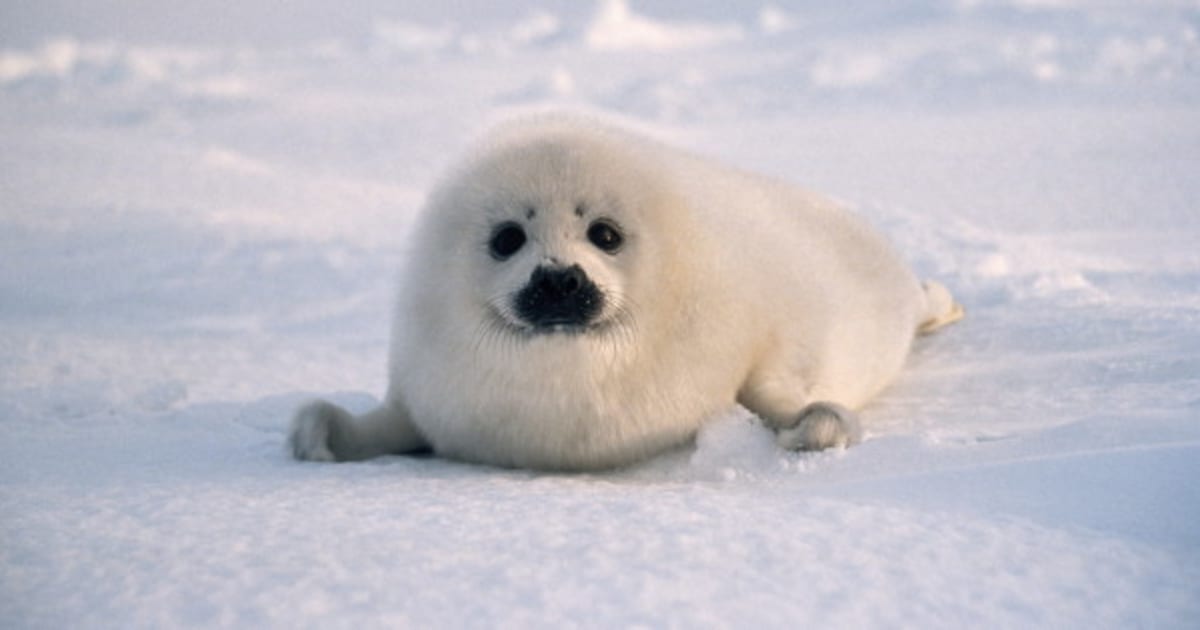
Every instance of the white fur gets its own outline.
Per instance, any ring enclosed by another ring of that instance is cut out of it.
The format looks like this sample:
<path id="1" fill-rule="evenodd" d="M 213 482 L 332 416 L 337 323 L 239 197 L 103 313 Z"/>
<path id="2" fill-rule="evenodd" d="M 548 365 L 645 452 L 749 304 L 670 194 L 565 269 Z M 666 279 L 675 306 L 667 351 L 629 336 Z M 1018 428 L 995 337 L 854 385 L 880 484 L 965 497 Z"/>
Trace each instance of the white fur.
<path id="1" fill-rule="evenodd" d="M 961 317 L 961 311 L 940 284 L 922 285 L 879 234 L 829 200 L 783 183 L 722 166 L 624 131 L 573 118 L 555 117 L 504 125 L 447 176 L 424 209 L 401 284 L 392 334 L 390 388 L 382 407 L 358 419 L 325 402 L 299 411 L 290 441 L 297 458 L 350 459 L 429 448 L 444 456 L 497 465 L 569 470 L 603 468 L 632 462 L 691 440 L 704 420 L 740 402 L 780 432 L 780 443 L 796 449 L 841 446 L 857 441 L 857 421 L 851 413 L 894 380 L 915 336 Z M 564 265 L 579 264 L 606 296 L 599 326 L 582 333 L 530 334 L 511 308 L 511 296 L 527 282 L 534 268 L 551 260 Z M 509 260 L 497 261 L 487 251 L 488 236 L 501 221 L 518 221 L 529 233 L 529 243 Z M 585 237 L 589 222 L 601 217 L 617 222 L 625 231 L 626 243 L 615 256 L 598 250 Z"/>

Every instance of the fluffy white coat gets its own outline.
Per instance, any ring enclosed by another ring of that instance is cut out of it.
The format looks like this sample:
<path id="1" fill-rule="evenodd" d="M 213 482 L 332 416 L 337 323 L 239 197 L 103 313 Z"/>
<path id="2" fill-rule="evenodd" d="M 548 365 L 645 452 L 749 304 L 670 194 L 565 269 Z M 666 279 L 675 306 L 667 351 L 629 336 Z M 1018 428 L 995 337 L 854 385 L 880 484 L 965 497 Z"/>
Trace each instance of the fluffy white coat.
<path id="1" fill-rule="evenodd" d="M 292 451 L 301 459 L 341 460 L 428 449 L 442 456 L 495 465 L 565 470 L 597 469 L 631 463 L 690 441 L 704 421 L 740 402 L 780 433 L 780 442 L 793 449 L 848 445 L 858 438 L 853 412 L 897 377 L 916 335 L 959 318 L 962 311 L 938 283 L 921 283 L 878 232 L 827 199 L 778 181 L 711 162 L 627 131 L 576 118 L 554 117 L 511 123 L 496 130 L 442 181 L 423 210 L 399 290 L 393 326 L 389 390 L 381 407 L 358 418 L 328 403 L 316 402 L 298 411 L 291 438 Z M 542 264 L 579 265 L 605 297 L 596 327 L 540 335 L 525 327 L 510 305 L 535 268 Z M 519 224 L 529 238 L 524 247 L 505 261 L 488 254 L 488 239 L 504 222 Z M 603 252 L 587 240 L 588 226 L 601 219 L 619 225 L 625 242 L 616 253 Z"/>

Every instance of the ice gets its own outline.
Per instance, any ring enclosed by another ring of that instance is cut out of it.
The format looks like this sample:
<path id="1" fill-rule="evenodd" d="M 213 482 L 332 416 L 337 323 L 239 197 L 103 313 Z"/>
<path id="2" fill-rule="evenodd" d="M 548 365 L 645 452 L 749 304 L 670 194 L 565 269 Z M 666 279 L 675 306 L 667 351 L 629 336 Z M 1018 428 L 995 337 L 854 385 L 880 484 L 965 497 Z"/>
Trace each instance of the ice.
<path id="1" fill-rule="evenodd" d="M 54 0 L 0 9 L 0 590 L 3 627 L 712 626 L 1195 628 L 1200 612 L 1200 249 L 1199 13 L 1193 2 L 910 1 L 827 5 L 782 0 L 746 6 L 710 2 L 482 3 L 288 3 L 240 2 L 83 4 Z M 782 452 L 758 419 L 737 406 L 713 418 L 694 445 L 627 470 L 571 476 L 483 468 L 424 456 L 335 465 L 297 464 L 283 450 L 290 413 L 318 395 L 362 412 L 384 395 L 389 305 L 416 211 L 444 167 L 480 129 L 511 114 L 565 106 L 620 120 L 677 145 L 836 196 L 886 232 L 922 275 L 942 280 L 967 308 L 967 319 L 918 342 L 903 378 L 862 413 L 866 439 L 856 447 L 815 454 Z"/>

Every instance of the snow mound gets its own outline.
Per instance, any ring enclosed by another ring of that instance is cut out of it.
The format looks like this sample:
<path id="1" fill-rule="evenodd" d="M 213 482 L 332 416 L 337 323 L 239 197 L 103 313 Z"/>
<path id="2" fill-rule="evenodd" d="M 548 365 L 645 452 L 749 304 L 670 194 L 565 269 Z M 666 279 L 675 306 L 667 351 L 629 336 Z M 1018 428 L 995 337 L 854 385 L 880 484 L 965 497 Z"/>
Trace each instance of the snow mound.
<path id="1" fill-rule="evenodd" d="M 669 51 L 708 47 L 740 40 L 743 36 L 743 29 L 735 24 L 681 23 L 659 21 L 633 12 L 626 0 L 603 0 L 584 34 L 584 43 L 589 49 L 599 51 Z"/>
<path id="2" fill-rule="evenodd" d="M 209 104 L 245 102 L 255 96 L 254 87 L 229 70 L 231 62 L 224 54 L 187 48 L 157 47 L 133 47 L 116 43 L 87 43 L 71 38 L 58 38 L 30 51 L 7 51 L 0 54 L 0 89 L 58 93 L 128 91 L 143 99 L 157 95 Z"/>

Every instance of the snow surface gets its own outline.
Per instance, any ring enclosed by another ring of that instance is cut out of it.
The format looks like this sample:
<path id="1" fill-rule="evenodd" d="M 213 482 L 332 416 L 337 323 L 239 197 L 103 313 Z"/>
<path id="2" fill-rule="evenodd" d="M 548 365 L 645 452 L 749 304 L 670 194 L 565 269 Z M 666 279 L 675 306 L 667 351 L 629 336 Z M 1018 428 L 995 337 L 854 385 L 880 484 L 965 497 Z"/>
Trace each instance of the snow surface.
<path id="1" fill-rule="evenodd" d="M 597 2 L 494 3 L 297 2 L 91 3 L 51 0 L 0 7 L 0 627 L 11 628 L 211 627 L 708 626 L 1197 628 L 1200 624 L 1200 98 L 1200 7 L 1193 1 L 984 0 L 845 3 Z M 483 126 L 510 113 L 554 105 L 599 111 L 706 154 L 838 196 L 887 232 L 923 274 L 943 279 L 967 307 L 968 319 L 919 343 L 904 378 L 865 412 L 868 441 L 848 451 L 796 455 L 775 449 L 770 434 L 738 408 L 715 420 L 694 448 L 611 474 L 565 476 L 480 468 L 433 459 L 392 457 L 359 464 L 320 465 L 292 462 L 281 448 L 292 409 L 317 394 L 363 410 L 382 394 L 391 281 L 403 256 L 410 218 L 441 167 Z"/>

